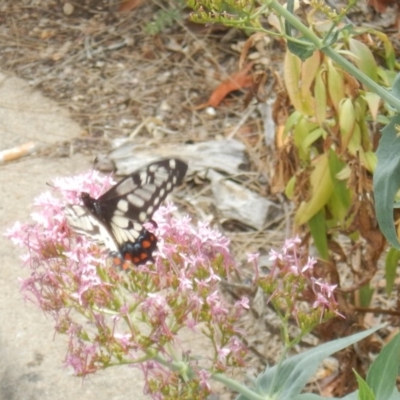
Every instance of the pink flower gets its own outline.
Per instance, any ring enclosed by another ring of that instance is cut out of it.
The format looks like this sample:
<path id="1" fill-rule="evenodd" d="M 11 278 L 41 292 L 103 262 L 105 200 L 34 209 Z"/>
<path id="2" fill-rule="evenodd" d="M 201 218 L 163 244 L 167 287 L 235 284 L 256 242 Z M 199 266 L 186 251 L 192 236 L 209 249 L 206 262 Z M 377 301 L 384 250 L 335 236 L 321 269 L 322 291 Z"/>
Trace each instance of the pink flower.
<path id="1" fill-rule="evenodd" d="M 223 364 L 225 363 L 226 357 L 230 354 L 231 350 L 229 348 L 225 347 L 223 348 L 217 348 L 218 361 Z"/>
<path id="2" fill-rule="evenodd" d="M 273 249 L 271 249 L 269 255 L 270 255 L 269 258 L 270 261 L 282 260 L 283 258 L 283 256 L 278 252 Z"/>
<path id="3" fill-rule="evenodd" d="M 211 374 L 207 371 L 203 369 L 202 369 L 198 372 L 200 379 L 200 386 L 208 390 L 211 390 L 211 387 L 209 382 L 211 378 Z"/>
<path id="4" fill-rule="evenodd" d="M 258 259 L 259 259 L 260 253 L 247 253 L 247 261 L 250 263 L 257 263 Z"/>
<path id="5" fill-rule="evenodd" d="M 236 337 L 235 323 L 239 316 L 239 312 L 249 308 L 249 301 L 245 296 L 232 306 L 221 294 L 219 284 L 222 279 L 229 281 L 236 266 L 229 249 L 229 240 L 206 224 L 193 225 L 189 217 L 175 219 L 172 214 L 176 208 L 171 205 L 160 207 L 153 217 L 157 225 L 147 223 L 145 227 L 155 233 L 158 241 L 158 248 L 154 255 L 155 262 L 136 266 L 126 272 L 118 270 L 110 263 L 109 251 L 95 242 L 72 231 L 68 225 L 63 210 L 67 204 L 81 203 L 80 193 L 85 191 L 95 199 L 111 186 L 112 180 L 93 171 L 73 178 L 56 179 L 55 184 L 56 192 L 63 200 L 47 192 L 34 200 L 36 208 L 30 224 L 16 223 L 6 234 L 17 245 L 26 250 L 25 260 L 30 275 L 22 282 L 22 291 L 44 311 L 54 318 L 56 331 L 69 337 L 68 353 L 65 362 L 79 375 L 83 376 L 119 363 L 139 364 L 145 375 L 148 393 L 159 399 L 165 385 L 178 385 L 178 371 L 168 369 L 166 365 L 176 359 L 176 354 L 189 354 L 191 344 L 179 343 L 178 332 L 187 326 L 195 332 L 206 331 L 207 345 L 217 353 L 204 360 L 204 365 L 211 365 L 207 373 L 194 357 L 183 360 L 196 378 L 201 392 L 209 390 L 208 380 L 212 372 L 237 366 L 246 350 Z M 218 365 L 211 364 L 217 359 Z M 178 345 L 179 351 L 173 349 Z"/>
<path id="6" fill-rule="evenodd" d="M 234 306 L 235 308 L 240 307 L 245 309 L 249 309 L 249 299 L 247 297 L 243 296 L 240 300 L 235 302 Z"/>
<path id="7" fill-rule="evenodd" d="M 314 258 L 309 256 L 307 262 L 301 270 L 301 273 L 305 273 L 307 271 L 313 271 L 314 265 L 316 264 L 316 260 Z"/>
<path id="8" fill-rule="evenodd" d="M 296 249 L 299 244 L 301 244 L 301 239 L 298 237 L 300 236 L 296 236 L 293 238 L 286 239 L 284 245 L 282 249 L 284 254 L 288 253 L 291 250 Z"/>

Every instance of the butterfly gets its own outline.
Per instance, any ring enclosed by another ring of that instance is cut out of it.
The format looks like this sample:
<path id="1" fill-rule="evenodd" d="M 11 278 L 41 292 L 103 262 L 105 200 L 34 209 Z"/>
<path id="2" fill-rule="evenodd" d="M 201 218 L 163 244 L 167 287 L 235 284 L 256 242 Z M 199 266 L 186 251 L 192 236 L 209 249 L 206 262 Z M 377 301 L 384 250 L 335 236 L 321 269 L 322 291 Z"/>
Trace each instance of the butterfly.
<path id="1" fill-rule="evenodd" d="M 178 159 L 164 159 L 151 163 L 127 176 L 96 199 L 83 191 L 80 195 L 81 205 L 69 205 L 65 207 L 65 213 L 69 226 L 76 232 L 92 239 L 97 242 L 105 245 L 110 251 L 114 258 L 114 264 L 118 264 L 125 269 L 129 268 L 130 263 L 137 265 L 153 260 L 152 255 L 157 246 L 157 239 L 155 235 L 143 227 L 143 223 L 149 221 L 156 225 L 151 219 L 154 213 L 172 190 L 183 182 L 188 167 L 186 163 Z"/>

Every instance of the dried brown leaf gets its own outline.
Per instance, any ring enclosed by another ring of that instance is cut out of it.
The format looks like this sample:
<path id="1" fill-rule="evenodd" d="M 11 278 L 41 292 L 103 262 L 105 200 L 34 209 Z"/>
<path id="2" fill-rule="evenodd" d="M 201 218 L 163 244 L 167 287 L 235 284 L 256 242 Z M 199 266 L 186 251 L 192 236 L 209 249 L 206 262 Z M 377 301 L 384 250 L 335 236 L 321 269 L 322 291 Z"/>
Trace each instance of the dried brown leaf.
<path id="1" fill-rule="evenodd" d="M 119 10 L 121 12 L 128 12 L 140 6 L 143 2 L 143 0 L 125 0 L 120 3 Z"/>
<path id="2" fill-rule="evenodd" d="M 249 73 L 254 63 L 250 63 L 240 71 L 231 75 L 229 78 L 224 81 L 214 90 L 209 99 L 207 105 L 217 108 L 219 105 L 226 96 L 233 91 L 251 87 L 252 86 L 253 78 Z"/>

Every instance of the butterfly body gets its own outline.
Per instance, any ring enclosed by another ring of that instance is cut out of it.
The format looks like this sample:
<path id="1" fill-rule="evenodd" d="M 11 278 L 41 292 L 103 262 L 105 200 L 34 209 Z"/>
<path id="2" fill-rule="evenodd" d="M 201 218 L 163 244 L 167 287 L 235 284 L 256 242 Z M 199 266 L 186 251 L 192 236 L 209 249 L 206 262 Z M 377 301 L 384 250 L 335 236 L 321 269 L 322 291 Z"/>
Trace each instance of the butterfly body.
<path id="1" fill-rule="evenodd" d="M 115 255 L 124 260 L 140 265 L 152 259 L 152 254 L 157 245 L 157 240 L 154 234 L 143 227 L 143 223 L 150 221 L 154 213 L 174 187 L 182 183 L 187 170 L 187 164 L 177 159 L 165 159 L 150 164 L 136 171 L 122 180 L 97 199 L 92 198 L 88 193 L 82 192 L 80 196 L 82 205 L 70 205 L 66 207 L 66 214 L 69 225 L 78 233 L 91 237 L 96 241 L 102 243 Z"/>

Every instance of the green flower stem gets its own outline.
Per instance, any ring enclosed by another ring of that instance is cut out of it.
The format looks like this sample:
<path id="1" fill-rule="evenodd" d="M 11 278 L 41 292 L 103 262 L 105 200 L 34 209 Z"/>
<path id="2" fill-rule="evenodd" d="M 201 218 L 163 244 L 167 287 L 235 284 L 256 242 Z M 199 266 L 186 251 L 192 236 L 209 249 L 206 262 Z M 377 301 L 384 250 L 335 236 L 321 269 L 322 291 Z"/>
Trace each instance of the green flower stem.
<path id="1" fill-rule="evenodd" d="M 247 397 L 246 398 L 246 399 L 253 400 L 267 400 L 270 398 L 265 395 L 261 395 L 257 393 L 253 390 L 245 386 L 239 382 L 235 380 L 231 379 L 226 376 L 222 374 L 213 374 L 212 379 L 222 383 L 226 386 Z"/>
<path id="2" fill-rule="evenodd" d="M 345 58 L 338 53 L 329 46 L 325 46 L 322 40 L 303 24 L 291 13 L 287 9 L 282 6 L 275 0 L 264 0 L 266 4 L 289 22 L 292 26 L 303 34 L 315 47 L 323 52 L 342 67 L 345 70 L 361 82 L 370 88 L 374 92 L 398 111 L 400 112 L 400 99 L 398 99 L 363 73 Z"/>
<path id="3" fill-rule="evenodd" d="M 394 96 L 387 90 L 381 86 L 364 74 L 352 64 L 345 58 L 343 57 L 330 47 L 326 47 L 321 50 L 334 61 L 338 63 L 341 67 L 361 82 L 370 88 L 374 92 L 380 96 L 384 101 L 388 103 L 393 107 L 400 113 L 400 99 L 398 99 Z"/>
<path id="4" fill-rule="evenodd" d="M 156 350 L 150 348 L 146 353 L 146 355 L 140 359 L 134 360 L 121 360 L 120 362 L 108 365 L 111 366 L 126 364 L 136 364 L 151 359 L 168 368 L 174 371 L 178 371 L 186 382 L 190 380 L 193 374 L 193 373 L 190 367 L 187 363 L 180 361 L 171 361 L 167 360 L 158 354 Z M 222 374 L 212 374 L 211 377 L 214 380 L 222 383 L 231 389 L 245 396 L 250 400 L 268 400 L 269 397 L 262 396 L 239 382 L 228 377 Z"/>

